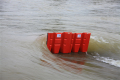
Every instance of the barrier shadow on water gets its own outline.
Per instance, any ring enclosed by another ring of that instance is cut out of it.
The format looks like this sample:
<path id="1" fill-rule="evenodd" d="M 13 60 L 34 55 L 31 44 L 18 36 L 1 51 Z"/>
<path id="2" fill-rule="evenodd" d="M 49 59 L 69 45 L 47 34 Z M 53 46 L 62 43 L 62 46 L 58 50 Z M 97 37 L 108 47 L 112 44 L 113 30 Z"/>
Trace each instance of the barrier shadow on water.
<path id="1" fill-rule="evenodd" d="M 57 57 L 58 57 L 66 61 L 67 61 L 79 64 L 84 65 L 86 60 L 85 57 L 86 57 L 86 53 L 82 52 L 75 53 L 71 52 L 73 53 L 63 54 L 64 53 L 52 54 L 55 55 Z"/>
<path id="2" fill-rule="evenodd" d="M 74 53 L 62 54 L 64 53 L 52 54 L 58 58 L 62 59 L 62 61 L 63 65 L 61 65 L 63 69 L 76 74 L 81 73 L 83 67 L 84 67 L 86 60 L 86 53 L 80 52 L 76 53 Z"/>

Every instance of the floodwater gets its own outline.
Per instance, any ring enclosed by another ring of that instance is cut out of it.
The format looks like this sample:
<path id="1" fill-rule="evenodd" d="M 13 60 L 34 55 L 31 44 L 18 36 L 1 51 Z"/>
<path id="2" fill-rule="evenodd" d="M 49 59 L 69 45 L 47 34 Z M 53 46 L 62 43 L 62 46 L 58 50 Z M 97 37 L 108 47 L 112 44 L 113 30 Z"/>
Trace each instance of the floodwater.
<path id="1" fill-rule="evenodd" d="M 120 0 L 0 0 L 0 80 L 119 80 L 120 78 Z M 90 32 L 91 34 L 90 42 L 89 47 L 87 53 L 83 53 L 79 52 L 80 53 L 60 54 L 52 54 L 48 49 L 46 45 L 46 37 L 48 32 L 80 32 L 78 33 L 86 32 Z"/>

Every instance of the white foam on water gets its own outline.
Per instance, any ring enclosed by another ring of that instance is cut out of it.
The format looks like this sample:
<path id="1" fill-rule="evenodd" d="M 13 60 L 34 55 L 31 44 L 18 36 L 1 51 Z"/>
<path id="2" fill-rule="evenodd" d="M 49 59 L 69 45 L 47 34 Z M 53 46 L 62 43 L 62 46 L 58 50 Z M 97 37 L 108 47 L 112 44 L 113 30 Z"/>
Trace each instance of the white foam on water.
<path id="1" fill-rule="evenodd" d="M 109 43 L 107 40 L 103 39 L 103 37 L 91 36 L 91 39 L 93 39 L 99 42 L 99 43 L 104 42 L 105 43 Z"/>
<path id="2" fill-rule="evenodd" d="M 97 56 L 93 56 L 96 60 L 104 62 L 117 67 L 120 67 L 120 60 L 117 60 L 111 59 L 108 57 L 103 57 Z"/>

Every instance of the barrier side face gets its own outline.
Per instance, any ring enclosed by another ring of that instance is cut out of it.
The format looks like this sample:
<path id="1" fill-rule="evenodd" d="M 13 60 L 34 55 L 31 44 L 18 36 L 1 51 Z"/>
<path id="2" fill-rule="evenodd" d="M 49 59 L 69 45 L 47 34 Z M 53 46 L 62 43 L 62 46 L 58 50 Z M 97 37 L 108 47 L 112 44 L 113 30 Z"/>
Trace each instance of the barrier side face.
<path id="1" fill-rule="evenodd" d="M 50 51 L 51 51 L 52 47 L 53 37 L 53 33 L 48 33 L 47 36 L 47 46 Z"/>
<path id="2" fill-rule="evenodd" d="M 79 51 L 83 52 L 87 52 L 88 47 L 91 33 L 77 33 L 65 32 L 63 33 L 48 33 L 47 36 L 47 46 L 49 50 L 53 53 L 59 53 L 59 51 L 63 53 L 71 53 L 71 49 L 73 52 L 78 52 Z"/>
<path id="3" fill-rule="evenodd" d="M 65 32 L 63 33 L 62 34 L 62 39 L 60 52 L 65 53 L 71 53 L 71 46 L 72 34 L 71 32 Z"/>
<path id="4" fill-rule="evenodd" d="M 78 52 L 80 47 L 81 42 L 81 38 L 82 34 L 81 36 L 82 33 L 75 33 L 74 35 L 74 39 L 72 51 L 74 52 Z"/>
<path id="5" fill-rule="evenodd" d="M 75 33 L 72 33 L 71 44 L 71 52 L 72 50 L 74 41 Z"/>
<path id="6" fill-rule="evenodd" d="M 87 52 L 88 47 L 90 38 L 91 33 L 83 33 L 82 36 L 82 44 L 80 48 L 80 51 L 83 52 Z"/>
<path id="7" fill-rule="evenodd" d="M 56 54 L 57 52 L 58 54 L 60 49 L 61 43 L 61 34 L 63 33 L 53 33 L 53 42 L 52 46 L 53 44 L 52 51 L 52 52 Z"/>

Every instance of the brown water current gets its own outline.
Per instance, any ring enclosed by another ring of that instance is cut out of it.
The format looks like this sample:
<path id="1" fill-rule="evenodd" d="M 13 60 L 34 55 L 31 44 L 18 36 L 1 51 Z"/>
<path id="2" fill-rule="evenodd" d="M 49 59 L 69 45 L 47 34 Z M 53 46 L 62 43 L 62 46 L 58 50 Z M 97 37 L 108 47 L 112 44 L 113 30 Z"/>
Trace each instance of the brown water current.
<path id="1" fill-rule="evenodd" d="M 119 80 L 120 70 L 120 0 L 0 0 L 0 80 Z M 88 50 L 86 53 L 79 52 L 77 53 L 61 54 L 63 53 L 55 54 L 51 53 L 48 49 L 46 44 L 47 34 L 49 32 L 71 32 L 75 33 L 90 32 L 91 34 Z"/>

